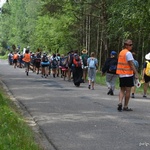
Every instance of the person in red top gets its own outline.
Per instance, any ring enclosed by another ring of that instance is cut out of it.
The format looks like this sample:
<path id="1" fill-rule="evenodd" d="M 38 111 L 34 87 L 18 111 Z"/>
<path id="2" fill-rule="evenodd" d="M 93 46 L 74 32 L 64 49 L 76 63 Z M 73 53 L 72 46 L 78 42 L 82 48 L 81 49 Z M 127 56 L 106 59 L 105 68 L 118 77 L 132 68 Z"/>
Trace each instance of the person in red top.
<path id="1" fill-rule="evenodd" d="M 132 49 L 133 45 L 132 40 L 129 39 L 124 42 L 124 48 L 119 54 L 117 68 L 116 72 L 119 76 L 120 87 L 119 98 L 118 111 L 122 111 L 122 103 L 124 99 L 124 105 L 123 110 L 126 111 L 132 111 L 132 109 L 130 108 L 128 108 L 129 98 L 130 100 L 131 87 L 134 86 L 133 74 L 134 76 L 135 74 L 135 78 L 138 79 L 138 73 L 133 63 L 134 58 L 133 57 L 132 53 L 130 52 Z"/>
<path id="2" fill-rule="evenodd" d="M 29 74 L 29 70 L 31 58 L 29 51 L 30 50 L 26 50 L 24 55 L 23 60 L 25 64 L 25 70 L 27 77 Z"/>

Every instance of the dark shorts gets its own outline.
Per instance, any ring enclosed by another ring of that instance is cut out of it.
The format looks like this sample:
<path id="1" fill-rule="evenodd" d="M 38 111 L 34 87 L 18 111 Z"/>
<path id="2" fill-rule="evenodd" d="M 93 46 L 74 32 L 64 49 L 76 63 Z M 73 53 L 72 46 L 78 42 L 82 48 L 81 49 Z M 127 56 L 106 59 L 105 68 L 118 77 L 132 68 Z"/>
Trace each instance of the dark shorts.
<path id="1" fill-rule="evenodd" d="M 120 86 L 121 87 L 130 87 L 134 86 L 134 79 L 132 75 L 131 77 L 127 77 L 119 78 Z"/>
<path id="2" fill-rule="evenodd" d="M 25 67 L 28 68 L 29 68 L 30 64 L 30 62 L 25 62 Z"/>
<path id="3" fill-rule="evenodd" d="M 35 64 L 36 68 L 40 68 L 40 66 L 41 62 L 36 62 Z"/>
<path id="4" fill-rule="evenodd" d="M 144 74 L 144 79 L 145 83 L 148 83 L 150 80 L 150 76 L 148 76 Z"/>
<path id="5" fill-rule="evenodd" d="M 15 59 L 14 58 L 13 63 L 17 63 L 17 59 Z"/>

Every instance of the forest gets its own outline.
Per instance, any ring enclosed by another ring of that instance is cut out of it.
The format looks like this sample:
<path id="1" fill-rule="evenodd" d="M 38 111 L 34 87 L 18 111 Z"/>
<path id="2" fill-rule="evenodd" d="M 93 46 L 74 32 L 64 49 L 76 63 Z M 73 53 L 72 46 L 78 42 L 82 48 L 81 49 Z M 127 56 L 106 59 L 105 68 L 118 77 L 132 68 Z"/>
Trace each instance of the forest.
<path id="1" fill-rule="evenodd" d="M 3 49 L 7 51 L 13 49 L 18 48 L 22 50 L 25 47 L 30 46 L 31 51 L 36 52 L 38 48 L 39 50 L 47 52 L 51 54 L 54 53 L 67 54 L 71 50 L 78 50 L 79 54 L 80 54 L 83 48 L 87 49 L 89 54 L 93 51 L 96 52 L 96 55 L 99 61 L 99 70 L 106 59 L 109 55 L 111 50 L 115 50 L 118 54 L 122 48 L 125 39 L 129 39 L 133 40 L 133 50 L 136 54 L 136 59 L 138 60 L 141 67 L 145 59 L 145 55 L 149 53 L 150 41 L 150 0 L 7 0 L 2 9 L 0 16 L 1 21 L 0 28 L 0 49 Z"/>

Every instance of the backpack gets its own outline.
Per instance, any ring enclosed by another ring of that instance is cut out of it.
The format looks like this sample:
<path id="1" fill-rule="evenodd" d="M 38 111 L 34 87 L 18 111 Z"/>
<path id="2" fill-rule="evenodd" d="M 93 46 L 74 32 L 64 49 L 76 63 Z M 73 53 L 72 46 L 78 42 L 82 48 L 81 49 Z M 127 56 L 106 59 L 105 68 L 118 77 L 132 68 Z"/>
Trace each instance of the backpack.
<path id="1" fill-rule="evenodd" d="M 68 57 L 68 65 L 71 69 L 71 67 L 73 63 L 73 59 L 74 55 L 73 57 L 74 54 L 70 54 Z"/>
<path id="2" fill-rule="evenodd" d="M 52 66 L 53 68 L 57 68 L 58 62 L 56 58 L 53 58 L 52 62 Z"/>
<path id="3" fill-rule="evenodd" d="M 42 62 L 48 62 L 48 59 L 46 55 L 43 55 Z"/>
<path id="4" fill-rule="evenodd" d="M 136 69 L 140 68 L 139 67 L 139 64 L 137 60 L 133 60 L 133 63 Z"/>
<path id="5" fill-rule="evenodd" d="M 117 63 L 116 59 L 111 59 L 109 63 L 109 67 L 108 71 L 114 73 L 116 73 L 117 65 Z"/>
<path id="6" fill-rule="evenodd" d="M 147 62 L 145 73 L 147 76 L 150 76 L 150 62 L 149 61 L 145 61 Z"/>
<path id="7" fill-rule="evenodd" d="M 74 54 L 73 63 L 75 66 L 76 67 L 81 67 L 82 65 L 81 64 L 81 60 L 79 56 L 79 55 L 76 54 L 75 56 Z"/>
<path id="8" fill-rule="evenodd" d="M 95 59 L 93 59 L 91 58 L 89 62 L 89 68 L 94 69 L 96 65 L 96 63 Z"/>
<path id="9" fill-rule="evenodd" d="M 41 61 L 41 55 L 39 54 L 38 53 L 35 59 L 35 62 L 38 63 L 42 62 Z"/>
<path id="10" fill-rule="evenodd" d="M 60 66 L 65 67 L 67 67 L 67 57 L 63 57 L 65 58 L 60 58 Z"/>
<path id="11" fill-rule="evenodd" d="M 82 59 L 84 67 L 85 66 L 87 66 L 87 59 L 90 57 L 87 55 L 82 55 Z"/>

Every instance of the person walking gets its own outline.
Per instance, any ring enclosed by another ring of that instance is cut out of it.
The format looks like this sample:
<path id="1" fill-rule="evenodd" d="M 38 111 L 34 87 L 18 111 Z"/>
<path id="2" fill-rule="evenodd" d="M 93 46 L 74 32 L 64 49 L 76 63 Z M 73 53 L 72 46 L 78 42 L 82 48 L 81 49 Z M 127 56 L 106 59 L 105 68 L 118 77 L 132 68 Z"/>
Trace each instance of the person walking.
<path id="1" fill-rule="evenodd" d="M 47 78 L 48 76 L 48 72 L 50 63 L 46 53 L 43 53 L 43 55 L 41 59 L 41 75 L 42 79 L 43 77 Z"/>
<path id="2" fill-rule="evenodd" d="M 129 101 L 131 92 L 131 87 L 134 86 L 133 79 L 133 75 L 135 75 L 135 78 L 138 79 L 138 73 L 133 63 L 134 58 L 133 57 L 132 53 L 130 52 L 132 49 L 133 45 L 132 40 L 129 39 L 124 42 L 124 48 L 119 54 L 118 60 L 117 69 L 116 73 L 119 75 L 119 79 L 120 87 L 119 98 L 118 111 L 122 111 L 123 99 L 124 101 L 124 105 L 123 110 L 126 111 L 134 111 L 130 108 L 128 108 Z"/>
<path id="3" fill-rule="evenodd" d="M 17 52 L 14 52 L 13 56 L 13 60 L 14 68 L 18 67 L 17 66 L 18 60 L 18 56 Z"/>
<path id="4" fill-rule="evenodd" d="M 86 82 L 87 78 L 88 67 L 87 64 L 87 60 L 89 57 L 87 54 L 88 51 L 85 49 L 84 50 L 83 48 L 81 57 L 82 61 L 83 75 L 83 82 Z"/>
<path id="5" fill-rule="evenodd" d="M 70 82 L 72 77 L 73 67 L 74 69 L 73 63 L 74 51 L 73 50 L 69 52 L 68 51 L 68 56 L 67 60 L 68 64 L 68 81 Z"/>
<path id="6" fill-rule="evenodd" d="M 116 51 L 111 51 L 110 56 L 105 62 L 105 63 L 102 69 L 102 74 L 103 76 L 106 72 L 106 83 L 109 90 L 107 94 L 110 95 L 114 95 L 115 86 L 116 80 L 118 76 L 116 73 L 118 58 L 117 60 L 117 55 Z"/>
<path id="7" fill-rule="evenodd" d="M 131 98 L 135 98 L 136 86 L 137 79 L 136 81 L 135 77 L 134 75 L 134 85 L 131 89 Z M 137 71 L 138 71 L 139 65 L 138 61 L 135 59 L 136 55 L 133 51 L 132 53 L 133 57 L 134 58 L 133 63 Z"/>
<path id="8" fill-rule="evenodd" d="M 72 68 L 73 78 L 73 82 L 76 87 L 79 87 L 82 82 L 83 84 L 83 73 L 82 66 L 82 62 L 78 53 L 76 52 L 78 51 L 74 51 Z"/>
<path id="9" fill-rule="evenodd" d="M 22 60 L 24 61 L 25 65 L 25 70 L 27 77 L 29 74 L 29 70 L 31 58 L 28 48 L 25 52 L 24 56 Z"/>
<path id="10" fill-rule="evenodd" d="M 95 53 L 93 52 L 91 52 L 91 54 L 89 58 L 87 59 L 88 71 L 88 85 L 89 83 L 88 87 L 90 90 L 92 85 L 92 90 L 94 90 L 94 85 L 96 74 L 96 70 L 98 66 L 98 61 L 96 57 L 95 59 Z"/>
<path id="11" fill-rule="evenodd" d="M 41 63 L 41 53 L 39 52 L 36 53 L 35 62 L 35 66 L 36 68 L 35 69 L 37 74 L 39 74 Z"/>
<path id="12" fill-rule="evenodd" d="M 52 58 L 51 59 L 51 64 L 53 77 L 55 78 L 57 74 L 58 62 L 58 60 L 56 54 L 53 54 Z"/>
<path id="13" fill-rule="evenodd" d="M 144 81 L 143 92 L 144 90 L 143 98 L 147 98 L 147 91 L 150 80 L 150 53 L 146 54 L 145 57 L 146 61 L 144 62 L 142 74 L 142 80 Z"/>
<path id="14" fill-rule="evenodd" d="M 9 65 L 12 65 L 13 63 L 13 53 L 11 52 L 9 52 L 8 57 L 8 61 Z"/>

